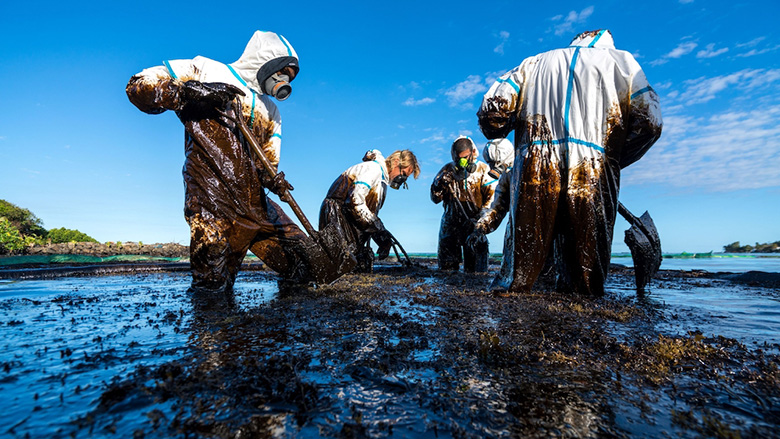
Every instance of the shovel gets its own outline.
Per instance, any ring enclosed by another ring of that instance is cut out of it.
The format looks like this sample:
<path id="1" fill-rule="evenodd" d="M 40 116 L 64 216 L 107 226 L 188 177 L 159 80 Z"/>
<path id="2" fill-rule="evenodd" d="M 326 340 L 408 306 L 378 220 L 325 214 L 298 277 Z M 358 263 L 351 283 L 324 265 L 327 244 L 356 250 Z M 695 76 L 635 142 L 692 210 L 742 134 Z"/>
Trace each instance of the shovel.
<path id="1" fill-rule="evenodd" d="M 303 240 L 302 246 L 312 262 L 311 267 L 311 273 L 317 283 L 326 284 L 331 283 L 345 273 L 351 272 L 357 263 L 355 256 L 348 252 L 344 245 L 343 233 L 337 222 L 333 222 L 319 232 L 315 230 L 288 189 L 285 191 L 281 199 L 289 204 L 311 239 Z M 235 118 L 225 112 L 221 115 L 234 122 L 240 130 L 267 173 L 273 178 L 278 174 L 244 121 L 239 105 L 235 106 Z"/>
<path id="2" fill-rule="evenodd" d="M 660 238 L 656 228 L 652 219 L 647 211 L 640 217 L 634 216 L 622 203 L 618 202 L 618 211 L 626 220 L 632 226 L 625 233 L 625 241 L 631 252 L 634 265 L 636 288 L 638 294 L 643 294 L 645 287 L 650 280 L 657 272 L 661 265 L 662 257 Z"/>

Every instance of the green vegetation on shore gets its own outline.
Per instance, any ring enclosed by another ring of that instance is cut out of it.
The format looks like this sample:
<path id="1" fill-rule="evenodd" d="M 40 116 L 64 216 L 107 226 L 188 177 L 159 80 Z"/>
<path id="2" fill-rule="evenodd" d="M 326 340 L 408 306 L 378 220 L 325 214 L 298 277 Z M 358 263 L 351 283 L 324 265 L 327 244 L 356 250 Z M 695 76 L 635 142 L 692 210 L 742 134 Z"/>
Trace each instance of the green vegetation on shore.
<path id="1" fill-rule="evenodd" d="M 728 253 L 780 253 L 780 240 L 772 243 L 765 243 L 761 244 L 756 242 L 754 246 L 748 245 L 741 246 L 739 240 L 728 245 L 724 246 L 724 251 Z"/>
<path id="2" fill-rule="evenodd" d="M 77 230 L 62 228 L 56 228 L 47 231 L 43 226 L 43 222 L 37 216 L 27 209 L 21 208 L 9 202 L 0 199 L 0 255 L 15 254 L 23 251 L 26 247 L 36 244 L 78 242 L 97 242 L 95 239 Z"/>

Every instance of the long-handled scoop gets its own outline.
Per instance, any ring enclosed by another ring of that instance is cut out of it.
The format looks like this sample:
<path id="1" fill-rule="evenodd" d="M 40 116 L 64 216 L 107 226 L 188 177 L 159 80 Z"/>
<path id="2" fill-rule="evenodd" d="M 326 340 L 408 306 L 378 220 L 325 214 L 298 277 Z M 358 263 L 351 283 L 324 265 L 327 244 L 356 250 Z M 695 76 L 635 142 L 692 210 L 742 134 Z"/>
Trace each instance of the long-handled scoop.
<path id="1" fill-rule="evenodd" d="M 644 287 L 657 272 L 660 267 L 662 259 L 662 254 L 659 234 L 648 212 L 646 212 L 640 217 L 634 216 L 622 203 L 618 202 L 618 211 L 626 220 L 632 226 L 625 233 L 625 242 L 628 246 L 631 252 L 634 265 L 636 286 L 638 294 L 644 293 Z"/>
<path id="2" fill-rule="evenodd" d="M 330 283 L 342 275 L 351 271 L 357 263 L 355 256 L 346 249 L 343 244 L 343 234 L 339 229 L 337 222 L 333 222 L 320 231 L 316 231 L 306 217 L 302 210 L 289 191 L 286 189 L 281 199 L 288 203 L 308 234 L 314 240 L 302 243 L 312 262 L 311 272 L 316 281 L 322 283 Z M 254 136 L 246 125 L 240 110 L 235 110 L 236 117 L 223 113 L 226 118 L 234 122 L 241 132 L 265 170 L 272 178 L 276 176 L 277 172 L 267 157 Z M 239 104 L 236 108 L 241 108 Z"/>

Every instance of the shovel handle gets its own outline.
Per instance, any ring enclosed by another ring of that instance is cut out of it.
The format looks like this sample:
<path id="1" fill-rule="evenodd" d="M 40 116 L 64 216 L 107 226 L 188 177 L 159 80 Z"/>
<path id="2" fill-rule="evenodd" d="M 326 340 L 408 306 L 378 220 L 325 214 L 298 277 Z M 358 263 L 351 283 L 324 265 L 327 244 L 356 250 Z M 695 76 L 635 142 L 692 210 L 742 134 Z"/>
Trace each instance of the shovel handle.
<path id="1" fill-rule="evenodd" d="M 271 177 L 275 177 L 277 173 L 273 166 L 268 159 L 258 143 L 254 136 L 249 130 L 244 122 L 239 105 L 236 110 L 237 117 L 235 118 L 223 113 L 227 118 L 231 120 L 237 125 L 257 157 L 267 172 Z M 292 196 L 289 190 L 285 189 L 284 200 L 287 202 L 310 236 L 314 236 L 316 232 L 298 204 Z"/>
<path id="2" fill-rule="evenodd" d="M 621 202 L 618 202 L 618 211 L 626 220 L 628 222 L 632 225 L 636 225 L 639 221 L 637 217 L 632 214 Z"/>

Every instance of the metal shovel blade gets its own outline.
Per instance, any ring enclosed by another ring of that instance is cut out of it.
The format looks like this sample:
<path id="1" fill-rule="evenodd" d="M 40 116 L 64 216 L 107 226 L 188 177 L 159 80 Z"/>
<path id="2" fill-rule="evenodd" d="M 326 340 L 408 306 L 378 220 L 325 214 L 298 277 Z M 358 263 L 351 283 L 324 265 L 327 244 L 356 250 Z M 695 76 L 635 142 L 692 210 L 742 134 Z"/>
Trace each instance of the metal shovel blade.
<path id="1" fill-rule="evenodd" d="M 315 259 L 311 264 L 312 276 L 318 284 L 329 284 L 343 275 L 351 272 L 357 264 L 353 249 L 348 248 L 342 231 L 338 222 L 333 222 L 313 235 L 311 239 L 304 240 L 304 247 L 310 258 Z"/>
<path id="2" fill-rule="evenodd" d="M 643 293 L 645 287 L 652 278 L 657 272 L 661 265 L 662 257 L 660 238 L 653 221 L 648 212 L 645 212 L 642 216 L 638 218 L 631 215 L 632 219 L 628 221 L 632 224 L 629 229 L 625 231 L 625 242 L 631 251 L 634 267 L 637 291 L 639 293 Z"/>

